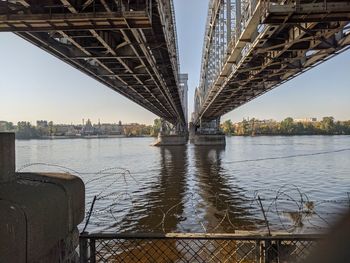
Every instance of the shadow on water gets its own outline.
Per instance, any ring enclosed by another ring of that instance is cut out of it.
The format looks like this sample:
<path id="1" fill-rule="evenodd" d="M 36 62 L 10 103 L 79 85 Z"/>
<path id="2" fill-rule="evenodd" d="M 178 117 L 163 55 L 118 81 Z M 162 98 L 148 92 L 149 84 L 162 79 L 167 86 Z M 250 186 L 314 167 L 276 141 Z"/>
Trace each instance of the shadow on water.
<path id="1" fill-rule="evenodd" d="M 257 222 L 253 217 L 249 210 L 251 202 L 245 195 L 245 190 L 240 187 L 236 184 L 231 182 L 234 177 L 231 171 L 226 171 L 222 166 L 221 160 L 225 147 L 201 146 L 203 147 L 194 147 L 195 165 L 197 171 L 195 176 L 198 183 L 198 194 L 203 203 L 198 204 L 198 210 L 201 211 L 207 232 L 233 232 L 236 230 L 254 230 Z M 229 177 L 231 181 L 228 181 Z"/>
<path id="2" fill-rule="evenodd" d="M 197 210 L 201 222 L 205 224 L 206 232 L 232 232 L 243 227 L 253 229 L 255 225 L 246 208 L 247 201 L 244 196 L 244 190 L 236 186 L 232 187 L 227 181 L 226 172 L 221 165 L 221 154 L 224 148 L 202 147 L 194 148 L 194 159 L 197 171 L 194 175 L 188 171 L 189 153 L 193 148 L 181 147 L 172 147 L 170 148 L 161 148 L 161 165 L 159 181 L 152 187 L 151 192 L 141 197 L 143 201 L 148 200 L 144 210 L 130 211 L 130 215 L 123 220 L 121 229 L 127 229 L 127 232 L 175 232 L 183 226 L 192 232 L 200 228 L 189 229 L 188 223 L 192 220 L 185 216 L 190 203 L 197 207 L 191 207 Z M 216 258 L 224 259 L 229 255 L 220 247 L 224 246 L 233 250 L 236 246 L 234 242 L 229 243 L 225 241 L 213 243 L 202 242 L 190 245 L 190 250 L 184 249 L 182 241 L 172 240 L 138 240 L 127 244 L 128 251 L 121 251 L 115 258 L 123 258 L 124 262 L 135 262 L 135 258 L 143 262 L 149 262 L 145 260 L 149 255 L 154 263 L 175 262 L 179 260 L 195 258 L 207 257 L 212 251 Z M 194 212 L 189 209 L 189 218 Z"/>
<path id="3" fill-rule="evenodd" d="M 181 220 L 181 216 L 183 213 L 186 182 L 187 158 L 187 147 L 160 147 L 161 159 L 161 166 L 159 179 L 153 186 L 149 193 L 142 195 L 136 203 L 147 203 L 141 210 L 136 205 L 122 221 L 120 225 L 123 232 L 142 233 L 149 232 L 160 233 L 175 232 L 178 224 Z M 163 241 L 161 240 L 140 240 L 124 245 L 128 247 L 127 253 L 123 249 L 116 257 L 116 259 L 121 258 L 125 262 L 135 262 L 136 258 L 140 262 L 149 262 L 148 257 L 152 258 L 153 262 L 161 263 L 170 262 L 174 262 L 182 258 L 182 254 L 177 248 L 177 240 L 171 240 Z"/>
<path id="4" fill-rule="evenodd" d="M 120 228 L 125 232 L 154 232 L 159 233 L 175 231 L 183 213 L 186 182 L 187 164 L 187 148 L 182 146 L 175 146 L 171 147 L 162 147 L 159 149 L 161 154 L 161 166 L 158 180 L 157 180 L 148 193 L 139 197 L 139 200 L 135 200 L 135 204 L 126 217 L 120 223 Z M 138 207 L 137 203 L 146 204 L 142 207 Z"/>
<path id="5" fill-rule="evenodd" d="M 185 232 L 233 232 L 237 230 L 254 230 L 257 222 L 250 211 L 252 201 L 245 197 L 245 190 L 233 182 L 234 177 L 222 167 L 221 156 L 225 149 L 224 147 L 180 147 L 160 147 L 161 165 L 159 172 L 159 179 L 152 185 L 147 193 L 137 197 L 133 202 L 134 204 L 127 215 L 118 224 L 118 228 L 125 232 L 144 232 L 165 233 L 178 231 Z M 195 169 L 194 174 L 187 170 L 192 153 Z"/>

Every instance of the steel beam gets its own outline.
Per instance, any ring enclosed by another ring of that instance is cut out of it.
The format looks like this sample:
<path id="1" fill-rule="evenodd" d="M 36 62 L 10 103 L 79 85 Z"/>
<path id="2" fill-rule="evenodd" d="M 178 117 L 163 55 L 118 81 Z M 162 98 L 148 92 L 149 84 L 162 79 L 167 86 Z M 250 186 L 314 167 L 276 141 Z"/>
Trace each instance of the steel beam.
<path id="1" fill-rule="evenodd" d="M 235 29 L 236 38 L 232 44 L 216 37 L 226 31 L 218 18 L 214 24 L 208 24 L 212 28 L 206 32 L 215 32 L 212 42 L 207 39 L 208 46 L 204 50 L 200 86 L 196 95 L 196 109 L 194 121 L 197 125 L 202 120 L 212 120 L 218 117 L 293 78 L 324 61 L 350 48 L 350 32 L 348 28 L 350 20 L 350 1 L 316 1 L 312 3 L 301 0 L 294 3 L 290 1 L 277 1 L 271 2 L 249 0 L 242 2 L 238 0 L 236 4 L 236 25 Z M 217 62 L 217 56 L 222 59 L 222 47 L 218 48 L 217 45 L 226 45 L 229 53 L 223 64 Z M 223 6 L 228 2 L 223 2 L 220 7 L 212 5 L 211 15 Z"/>
<path id="2" fill-rule="evenodd" d="M 142 0 L 124 5 L 127 1 L 109 1 L 99 0 L 99 6 L 92 0 L 79 1 L 63 0 L 52 0 L 49 6 L 39 4 L 35 1 L 14 1 L 0 1 L 0 31 L 10 31 L 29 41 L 90 76 L 161 117 L 175 124 L 181 122 L 186 123 L 180 96 L 178 77 L 179 69 L 175 27 L 172 0 L 152 0 L 156 4 L 151 4 L 151 0 Z"/>
<path id="3" fill-rule="evenodd" d="M 151 28 L 151 20 L 146 12 L 139 11 L 131 12 L 127 11 L 125 12 L 110 12 L 88 13 L 82 13 L 52 14 L 0 14 L 0 32 L 45 32 L 62 30 L 63 31 L 68 31 L 87 30 L 91 29 L 98 30 L 114 30 L 119 29 L 140 28 L 144 29 Z M 75 8 L 70 7 L 72 11 Z"/>

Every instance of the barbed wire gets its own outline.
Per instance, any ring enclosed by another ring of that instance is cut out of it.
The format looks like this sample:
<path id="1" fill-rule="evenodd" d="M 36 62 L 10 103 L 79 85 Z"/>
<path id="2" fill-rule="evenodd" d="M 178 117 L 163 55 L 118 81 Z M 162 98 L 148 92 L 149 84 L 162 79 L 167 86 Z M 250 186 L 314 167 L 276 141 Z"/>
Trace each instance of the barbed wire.
<path id="1" fill-rule="evenodd" d="M 60 165 L 44 163 L 30 163 L 23 166 L 16 171 L 21 172 L 37 166 L 42 166 L 52 169 L 58 169 L 81 177 L 85 183 L 87 196 L 86 209 L 86 217 L 82 226 L 92 231 L 99 229 L 124 231 L 122 222 L 134 222 L 125 228 L 128 229 L 142 218 L 147 217 L 160 218 L 152 222 L 152 228 L 148 231 L 160 231 L 165 232 L 177 230 L 185 232 L 189 232 L 189 226 L 197 231 L 208 233 L 219 232 L 233 232 L 241 229 L 252 233 L 261 232 L 267 232 L 266 225 L 273 231 L 283 231 L 289 233 L 313 231 L 322 231 L 328 228 L 334 217 L 341 216 L 350 206 L 350 192 L 344 193 L 344 198 L 336 199 L 313 200 L 295 184 L 283 185 L 279 189 L 266 188 L 250 191 L 245 191 L 246 196 L 242 197 L 242 203 L 239 208 L 242 212 L 238 212 L 236 207 L 227 200 L 227 196 L 222 196 L 221 194 L 209 191 L 208 194 L 213 201 L 211 205 L 195 192 L 189 191 L 179 199 L 167 197 L 167 206 L 158 207 L 152 213 L 158 212 L 158 217 L 146 213 L 138 218 L 133 218 L 133 214 L 152 206 L 151 201 L 143 202 L 143 208 L 141 207 L 136 195 L 132 193 L 129 185 L 131 181 L 139 186 L 139 182 L 129 170 L 121 167 L 106 168 L 96 172 L 84 172 Z M 180 217 L 178 210 L 185 215 L 183 205 L 188 205 L 190 219 L 179 218 L 174 226 L 172 217 Z M 201 209 L 207 206 L 208 210 L 212 209 L 212 215 L 206 215 Z M 321 207 L 331 205 L 336 205 L 329 212 Z M 100 187 L 96 188 L 97 181 Z M 206 220 L 205 216 L 212 218 Z"/>
<path id="2" fill-rule="evenodd" d="M 293 158 L 306 157 L 313 156 L 324 155 L 328 154 L 345 152 L 350 151 L 350 148 L 342 148 L 344 149 L 340 149 L 329 151 L 318 152 L 308 153 L 303 153 L 291 155 L 282 156 L 270 157 L 262 158 L 248 159 L 242 160 L 230 161 L 224 162 L 228 164 L 239 163 L 259 162 L 261 161 L 275 160 L 288 159 Z"/>

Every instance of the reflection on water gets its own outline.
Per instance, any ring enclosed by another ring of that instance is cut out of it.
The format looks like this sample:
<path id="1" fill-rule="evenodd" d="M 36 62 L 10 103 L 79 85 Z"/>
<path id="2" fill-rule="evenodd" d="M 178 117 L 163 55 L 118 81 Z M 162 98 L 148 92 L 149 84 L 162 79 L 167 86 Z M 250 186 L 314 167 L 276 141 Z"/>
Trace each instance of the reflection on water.
<path id="1" fill-rule="evenodd" d="M 254 229 L 254 224 L 252 216 L 246 208 L 250 202 L 244 195 L 244 190 L 237 185 L 232 186 L 228 185 L 225 177 L 226 171 L 222 168 L 220 154 L 226 149 L 223 147 L 209 147 L 189 148 L 181 146 L 167 147 L 160 148 L 161 158 L 159 178 L 154 184 L 150 186 L 148 193 L 139 196 L 133 200 L 134 205 L 128 213 L 118 224 L 119 231 L 128 232 L 172 232 L 180 230 L 188 232 L 233 232 L 238 229 Z M 188 160 L 189 155 L 187 151 L 191 151 L 193 156 L 195 156 L 195 163 L 196 171 L 192 178 L 187 178 Z M 189 209 L 185 211 L 186 204 Z"/>
<path id="2" fill-rule="evenodd" d="M 94 195 L 98 197 L 87 231 L 147 232 L 232 232 L 236 230 L 266 230 L 261 208 L 256 198 L 259 196 L 271 226 L 275 230 L 316 232 L 326 226 L 349 206 L 350 178 L 349 174 L 350 160 L 350 136 L 304 136 L 300 137 L 239 137 L 227 138 L 226 148 L 185 146 L 156 148 L 149 146 L 153 138 L 128 138 L 77 140 L 46 140 L 17 141 L 17 168 L 29 163 L 47 163 L 60 165 L 76 170 L 86 183 L 88 210 Z M 37 171 L 52 170 L 61 172 L 67 170 L 61 167 L 31 166 L 25 170 Z"/>
<path id="3" fill-rule="evenodd" d="M 172 232 L 176 230 L 178 223 L 182 221 L 182 216 L 184 208 L 184 204 L 186 195 L 186 180 L 187 158 L 187 147 L 176 146 L 172 147 L 164 147 L 160 148 L 161 156 L 159 175 L 159 179 L 150 186 L 149 192 L 138 197 L 134 202 L 135 204 L 128 214 L 119 224 L 121 231 L 126 232 Z"/>
<path id="4" fill-rule="evenodd" d="M 227 176 L 228 172 L 221 166 L 221 155 L 225 148 L 223 147 L 216 147 L 205 146 L 201 147 L 194 147 L 195 165 L 197 170 L 196 174 L 196 178 L 198 182 L 198 194 L 201 200 L 198 203 L 200 213 L 203 217 L 206 226 L 204 230 L 207 232 L 233 232 L 238 229 L 252 229 L 254 225 L 253 220 L 249 217 L 251 216 L 248 210 L 246 209 L 249 202 L 246 198 L 244 189 L 240 188 L 237 184 L 229 185 L 227 181 Z M 234 179 L 234 174 L 231 174 L 231 179 Z"/>

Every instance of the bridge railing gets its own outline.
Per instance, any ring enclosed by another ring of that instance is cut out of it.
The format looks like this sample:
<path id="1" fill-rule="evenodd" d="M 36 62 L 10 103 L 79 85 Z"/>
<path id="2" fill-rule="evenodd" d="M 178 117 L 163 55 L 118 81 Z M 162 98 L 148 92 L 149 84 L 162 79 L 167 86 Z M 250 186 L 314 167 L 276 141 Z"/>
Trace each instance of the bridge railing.
<path id="1" fill-rule="evenodd" d="M 222 7 L 226 1 L 235 1 L 236 17 L 236 22 L 231 40 L 227 44 L 226 56 L 220 58 L 220 63 L 212 62 L 211 54 L 217 54 L 216 44 L 209 32 L 213 32 L 215 28 L 219 26 L 219 22 L 215 19 L 220 16 L 214 4 L 211 6 L 209 23 L 206 35 L 206 43 L 203 52 L 203 56 L 200 88 L 200 106 L 195 108 L 194 121 L 197 125 L 201 117 L 213 118 L 217 117 L 236 107 L 293 78 L 324 61 L 345 50 L 349 45 L 349 41 L 344 30 L 349 20 L 349 1 L 321 0 L 312 2 L 306 1 L 278 0 L 274 1 L 266 0 L 213 0 L 213 3 L 219 3 Z M 293 43 L 300 43 L 303 35 L 313 36 L 315 40 L 311 41 L 306 37 L 302 39 L 310 42 L 297 52 L 292 51 Z M 311 31 L 304 26 L 307 21 L 309 26 L 313 27 L 312 23 L 323 23 L 338 22 L 336 27 L 332 26 L 323 30 L 317 26 Z M 278 36 L 285 39 L 285 43 L 274 45 L 272 39 L 273 34 L 278 35 L 281 31 L 276 28 L 289 32 L 289 36 Z M 225 87 L 232 87 L 225 89 L 225 97 L 236 94 L 237 100 L 231 104 L 223 98 L 216 100 L 217 96 Z M 232 85 L 250 86 L 250 91 L 246 87 L 241 101 Z M 272 70 L 270 66 L 274 62 L 282 67 L 271 74 L 261 74 L 264 69 Z M 279 55 L 290 51 L 287 59 Z M 211 105 L 215 108 L 211 113 L 207 111 Z M 226 102 L 226 108 L 222 110 L 218 109 Z M 225 35 L 225 29 L 219 33 Z M 251 72 L 246 66 L 251 66 Z M 243 69 L 237 73 L 237 68 Z M 259 82 L 260 77 L 265 80 Z M 291 53 L 294 58 L 289 58 Z M 255 51 L 259 50 L 259 56 Z M 250 62 L 258 57 L 258 60 Z M 215 100 L 217 104 L 211 104 Z M 257 62 L 261 58 L 261 63 Z"/>
<path id="2" fill-rule="evenodd" d="M 242 0 L 238 1 L 234 0 L 230 0 L 218 1 L 212 0 L 209 5 L 209 9 L 203 49 L 201 78 L 200 87 L 202 96 L 201 100 L 202 102 L 206 101 L 209 92 L 216 80 L 220 75 L 222 69 L 232 52 L 236 46 L 254 14 L 262 12 L 256 8 L 259 2 L 266 2 L 259 0 Z M 241 54 L 244 56 L 251 44 L 247 42 L 242 49 Z M 228 40 L 216 43 L 218 37 L 223 34 L 227 34 L 226 39 Z M 229 19 L 233 20 L 222 27 L 222 20 L 216 18 L 222 18 L 226 23 Z M 231 28 L 227 29 L 230 24 Z M 229 4 L 231 8 L 227 8 Z M 219 52 L 221 56 L 217 56 Z M 231 67 L 235 67 L 234 63 Z M 229 9 L 231 12 L 229 15 Z"/>
<path id="3" fill-rule="evenodd" d="M 86 262 L 90 263 L 99 262 L 176 262 L 220 262 L 271 263 L 276 262 L 295 263 L 303 261 L 312 251 L 321 238 L 321 236 L 311 235 L 281 235 L 271 236 L 249 235 L 225 234 L 120 234 L 94 234 L 82 233 L 80 239 L 80 262 Z"/>
<path id="4" fill-rule="evenodd" d="M 176 26 L 175 16 L 175 12 L 173 4 L 173 0 L 157 0 L 160 12 L 160 17 L 163 25 L 165 29 L 165 36 L 168 48 L 171 55 L 171 58 L 172 66 L 176 80 L 179 86 L 179 61 L 178 46 Z"/>

